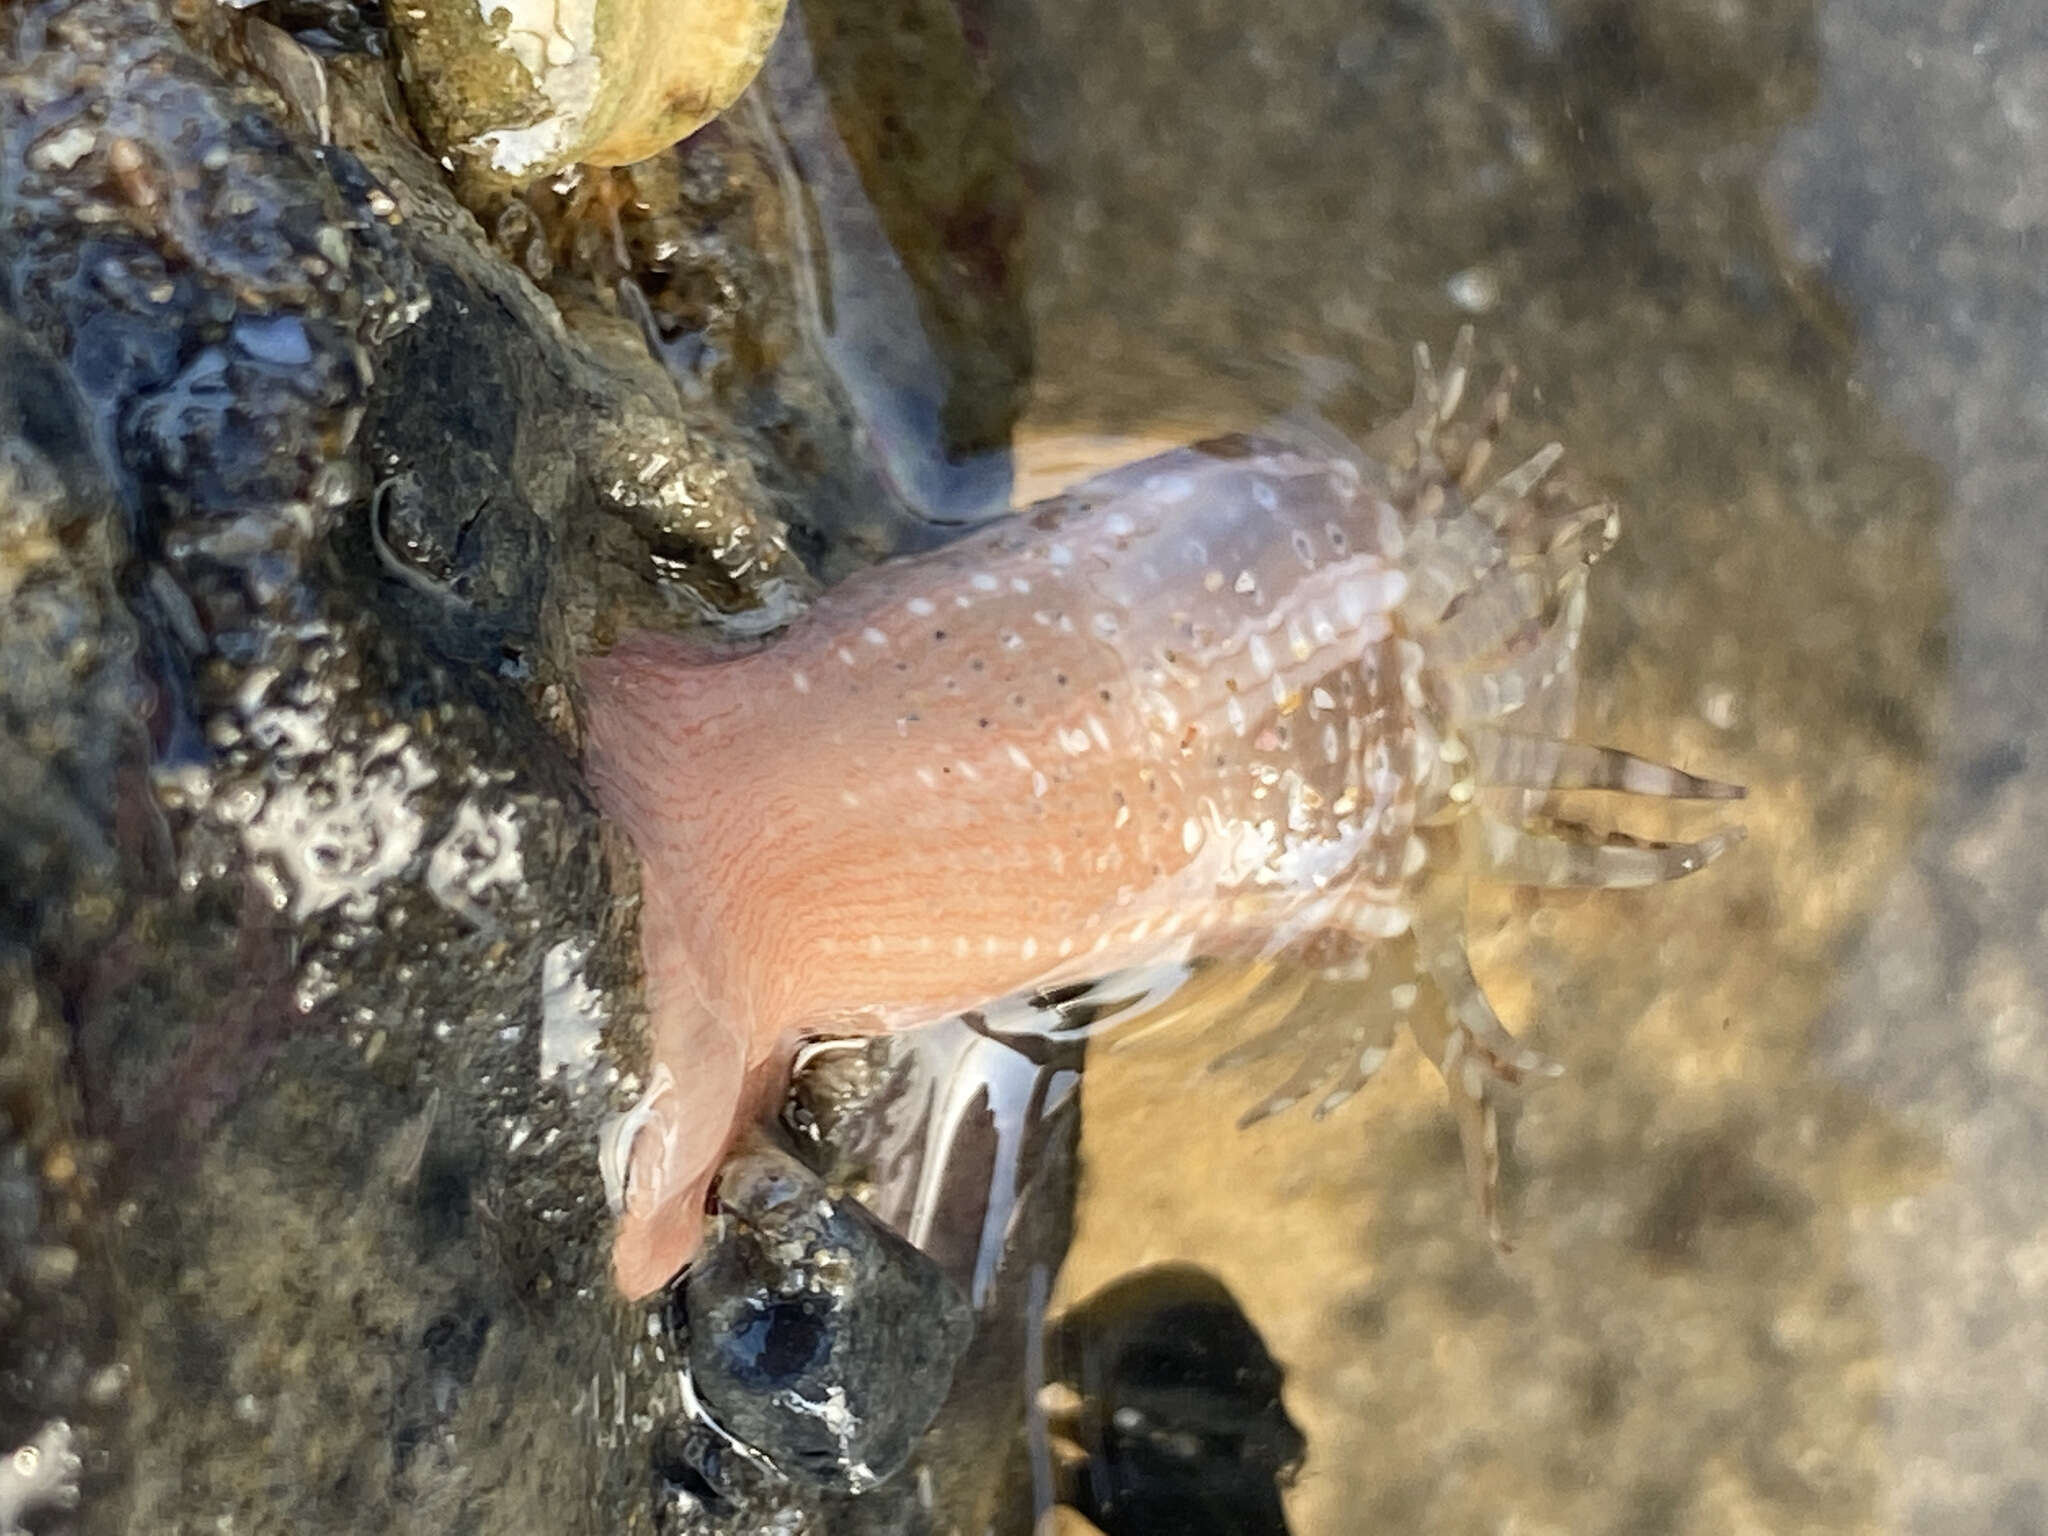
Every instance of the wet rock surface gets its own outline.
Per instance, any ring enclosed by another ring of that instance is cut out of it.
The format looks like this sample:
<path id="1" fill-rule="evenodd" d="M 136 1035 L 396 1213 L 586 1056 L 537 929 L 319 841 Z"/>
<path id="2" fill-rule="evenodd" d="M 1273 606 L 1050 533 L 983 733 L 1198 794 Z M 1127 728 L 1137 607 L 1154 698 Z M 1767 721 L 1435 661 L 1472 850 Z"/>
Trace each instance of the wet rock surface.
<path id="1" fill-rule="evenodd" d="M 5 1033 L 0 1050 L 0 1442 L 51 1449 L 5 1508 L 42 1530 L 150 1528 L 740 1530 L 822 1517 L 780 1478 L 681 1518 L 662 1493 L 670 1431 L 685 1422 L 675 1356 L 610 1290 L 597 1127 L 635 1092 L 639 1053 L 632 876 L 599 827 L 575 768 L 572 655 L 628 621 L 785 620 L 813 584 L 781 532 L 802 480 L 747 421 L 686 399 L 634 329 L 596 312 L 580 332 L 494 252 L 392 115 L 373 22 L 346 8 L 275 14 L 321 49 L 206 6 L 176 19 L 149 4 L 93 0 L 11 8 L 0 20 L 0 573 L 0 747 L 13 803 L 0 837 Z"/>
<path id="2" fill-rule="evenodd" d="M 578 947 L 599 980 L 626 968 L 598 834 L 538 675 L 561 676 L 517 600 L 551 572 L 491 524 L 471 587 L 447 583 L 488 630 L 386 603 L 391 572 L 358 556 L 373 476 L 360 432 L 386 346 L 425 317 L 460 320 L 431 290 L 463 277 L 354 154 L 302 141 L 264 91 L 230 86 L 214 62 L 148 7 L 90 4 L 10 10 L 3 143 L 10 189 L 4 245 L 11 395 L 38 402 L 8 446 L 43 463 L 7 500 L 11 523 L 36 515 L 71 557 L 68 593 L 11 559 L 18 602 L 41 597 L 52 665 L 9 672 L 10 739 L 50 766 L 31 807 L 68 825 L 32 869 L 6 936 L 15 967 L 9 1071 L 55 1068 L 9 1108 L 12 1136 L 40 1176 L 38 1254 L 67 1219 L 87 1230 L 66 1275 L 45 1261 L 14 1282 L 25 1314 L 6 1439 L 52 1416 L 73 1425 L 85 1470 L 84 1529 L 236 1523 L 388 1529 L 419 1507 L 489 1506 L 546 1469 L 617 1523 L 642 1502 L 619 1459 L 608 1473 L 574 1414 L 533 1415 L 534 1363 L 562 1346 L 609 1352 L 623 1323 L 599 1307 L 604 1211 L 582 1168 L 607 1087 L 589 1074 L 542 1079 L 540 971 L 552 948 Z M 524 646 L 530 687 L 507 679 L 507 647 Z"/>
<path id="3" fill-rule="evenodd" d="M 598 825 L 576 771 L 572 656 L 634 622 L 772 630 L 814 589 L 783 528 L 829 573 L 899 543 L 909 521 L 848 448 L 849 417 L 778 306 L 773 173 L 738 139 L 712 139 L 685 174 L 646 172 L 673 195 L 616 267 L 593 261 L 573 230 L 611 217 L 602 203 L 541 205 L 550 265 L 506 262 L 402 127 L 375 11 L 274 5 L 261 17 L 90 0 L 13 8 L 0 17 L 0 600 L 0 755 L 15 802 L 0 832 L 0 1443 L 18 1447 L 0 1518 L 46 1530 L 675 1530 L 912 1530 L 948 1499 L 990 1500 L 1007 1463 L 927 1446 L 921 1475 L 859 1499 L 783 1477 L 692 1429 L 679 1370 L 689 1333 L 615 1302 L 595 1141 L 605 1116 L 634 1100 L 640 1059 L 632 871 Z M 842 1258 L 890 1258 L 814 1336 L 827 1357 L 855 1358 L 841 1452 L 898 1465 L 942 1398 L 970 1326 L 954 1291 L 879 1228 L 855 1223 Z M 1008 1372 L 995 1371 L 957 1415 L 1004 1439 L 1019 1418 Z M 939 1353 L 877 1351 L 874 1298 Z M 687 327 L 708 367 L 675 368 L 664 323 Z"/>
<path id="4" fill-rule="evenodd" d="M 865 1493 L 897 1473 L 945 1400 L 974 1328 L 969 1301 L 928 1258 L 843 1194 L 834 1194 L 799 1161 L 764 1144 L 735 1155 L 718 1180 L 720 1218 L 704 1252 L 683 1277 L 681 1288 L 692 1382 L 717 1423 L 790 1476 L 825 1487 Z"/>

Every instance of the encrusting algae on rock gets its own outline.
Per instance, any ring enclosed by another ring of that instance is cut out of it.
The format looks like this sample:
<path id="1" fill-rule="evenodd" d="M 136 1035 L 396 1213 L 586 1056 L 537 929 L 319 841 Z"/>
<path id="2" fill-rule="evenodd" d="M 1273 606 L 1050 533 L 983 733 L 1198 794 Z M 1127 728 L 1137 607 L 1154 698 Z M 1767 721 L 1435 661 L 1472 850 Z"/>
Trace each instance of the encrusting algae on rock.
<path id="1" fill-rule="evenodd" d="M 1415 403 L 1358 449 L 1315 433 L 1213 439 L 1101 475 L 930 554 L 876 567 L 832 590 L 777 640 L 735 655 L 641 633 L 583 667 L 590 776 L 600 803 L 628 833 L 643 865 L 642 935 L 653 1033 L 648 1091 L 612 1128 L 603 1163 L 619 1216 L 614 1272 L 629 1297 L 660 1288 L 695 1254 L 718 1166 L 737 1133 L 778 1103 L 801 1039 L 898 1030 L 1138 965 L 1289 955 L 1328 975 L 1367 979 L 1443 1071 L 1489 1225 L 1498 1165 L 1494 1086 L 1557 1070 L 1504 1029 L 1471 972 L 1462 935 L 1467 882 L 1628 888 L 1694 872 L 1738 840 L 1739 828 L 1680 845 L 1606 839 L 1541 815 L 1555 792 L 1580 789 L 1725 800 L 1741 790 L 1570 738 L 1588 570 L 1616 534 L 1612 505 L 1579 503 L 1559 486 L 1556 444 L 1487 485 L 1489 452 L 1509 406 L 1505 378 L 1472 421 L 1458 419 L 1472 352 L 1468 330 L 1441 373 L 1420 348 Z M 1386 1052 L 1304 1037 L 1302 1067 L 1254 1115 L 1321 1091 L 1327 1109 L 1362 1087 Z M 1435 988 L 1444 1009 L 1416 1007 L 1419 984 Z"/>

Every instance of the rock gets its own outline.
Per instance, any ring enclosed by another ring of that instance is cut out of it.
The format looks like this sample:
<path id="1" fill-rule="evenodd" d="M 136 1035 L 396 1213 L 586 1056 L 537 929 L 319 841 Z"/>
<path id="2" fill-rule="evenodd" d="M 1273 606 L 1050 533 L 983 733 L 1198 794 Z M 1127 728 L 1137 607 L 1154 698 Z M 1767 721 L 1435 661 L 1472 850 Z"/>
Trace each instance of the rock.
<path id="1" fill-rule="evenodd" d="M 947 1397 L 957 1362 L 975 1333 L 968 1301 L 933 1262 L 844 1195 L 833 1193 L 794 1157 L 758 1142 L 732 1157 L 717 1184 L 722 1215 L 706 1248 L 681 1281 L 694 1388 L 717 1423 L 794 1479 L 860 1493 L 878 1486 L 899 1470 Z"/>

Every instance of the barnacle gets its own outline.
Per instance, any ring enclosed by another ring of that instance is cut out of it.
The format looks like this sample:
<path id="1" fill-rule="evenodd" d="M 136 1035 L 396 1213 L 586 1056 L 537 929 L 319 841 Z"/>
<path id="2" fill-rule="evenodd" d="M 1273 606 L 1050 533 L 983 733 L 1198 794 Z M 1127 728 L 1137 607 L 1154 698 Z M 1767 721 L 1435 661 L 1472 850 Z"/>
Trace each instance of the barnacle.
<path id="1" fill-rule="evenodd" d="M 731 104 L 756 74 L 782 22 L 786 0 L 519 0 L 481 5 L 475 0 L 408 0 L 390 11 L 401 54 L 401 75 L 414 119 L 433 148 L 462 173 L 488 186 L 528 182 L 580 162 L 606 167 L 645 159 L 697 130 Z"/>

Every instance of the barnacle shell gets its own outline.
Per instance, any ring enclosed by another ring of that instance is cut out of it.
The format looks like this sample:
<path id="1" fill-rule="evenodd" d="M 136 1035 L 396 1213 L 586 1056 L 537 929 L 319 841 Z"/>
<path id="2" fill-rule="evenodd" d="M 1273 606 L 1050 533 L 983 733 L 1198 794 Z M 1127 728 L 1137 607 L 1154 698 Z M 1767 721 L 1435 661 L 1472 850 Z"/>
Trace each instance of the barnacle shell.
<path id="1" fill-rule="evenodd" d="M 403 0 L 389 10 L 401 53 L 401 74 L 414 118 L 430 144 L 468 174 L 499 184 L 526 182 L 575 163 L 622 165 L 646 158 L 698 129 L 729 105 L 753 78 L 780 26 L 787 0 Z"/>

